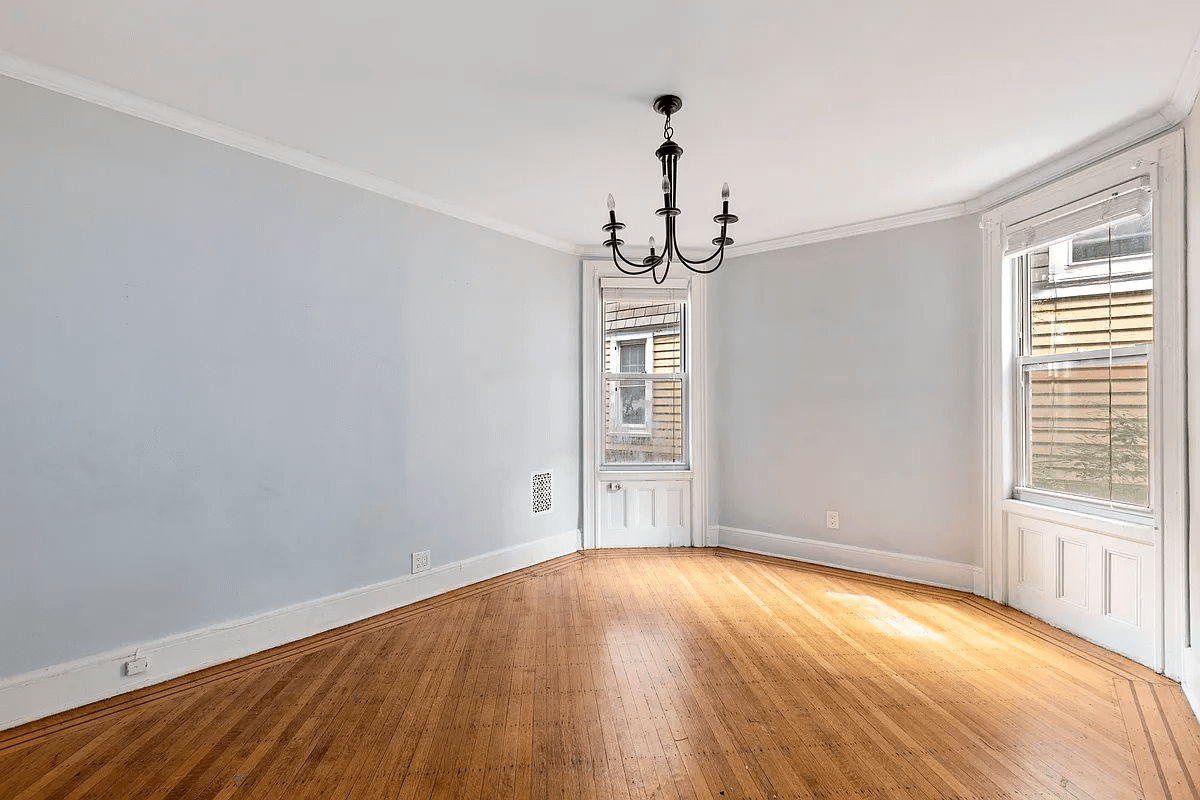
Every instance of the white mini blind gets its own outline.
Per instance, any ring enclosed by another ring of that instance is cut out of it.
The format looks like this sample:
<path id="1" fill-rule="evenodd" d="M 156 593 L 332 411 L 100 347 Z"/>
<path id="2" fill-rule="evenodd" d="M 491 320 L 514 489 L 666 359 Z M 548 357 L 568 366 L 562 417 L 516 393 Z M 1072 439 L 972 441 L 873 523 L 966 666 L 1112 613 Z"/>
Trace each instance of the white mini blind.
<path id="1" fill-rule="evenodd" d="M 640 278 L 600 277 L 604 301 L 686 302 L 688 293 L 688 282 L 687 278 L 677 279 L 668 279 L 661 284 L 655 285 L 652 280 L 648 276 Z"/>
<path id="2" fill-rule="evenodd" d="M 1056 217 L 1038 218 L 1015 226 L 1009 230 L 1006 237 L 1005 257 L 1044 247 L 1069 238 L 1082 232 L 1137 216 L 1143 216 L 1151 211 L 1152 201 L 1148 178 L 1138 179 L 1136 187 L 1100 200 L 1095 203 Z"/>

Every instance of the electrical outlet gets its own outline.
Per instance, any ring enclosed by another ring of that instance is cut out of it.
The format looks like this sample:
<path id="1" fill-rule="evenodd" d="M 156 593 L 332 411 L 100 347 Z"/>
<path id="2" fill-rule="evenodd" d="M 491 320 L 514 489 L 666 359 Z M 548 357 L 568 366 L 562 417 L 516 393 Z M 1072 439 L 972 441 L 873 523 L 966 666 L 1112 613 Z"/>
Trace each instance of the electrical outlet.
<path id="1" fill-rule="evenodd" d="M 148 668 L 148 660 L 145 656 L 129 660 L 124 663 L 124 671 L 126 676 L 132 676 L 146 672 Z"/>
<path id="2" fill-rule="evenodd" d="M 826 511 L 826 524 L 828 529 L 839 529 L 839 513 L 836 511 Z"/>
<path id="3" fill-rule="evenodd" d="M 429 550 L 412 553 L 412 571 L 414 574 L 430 570 L 430 552 Z"/>

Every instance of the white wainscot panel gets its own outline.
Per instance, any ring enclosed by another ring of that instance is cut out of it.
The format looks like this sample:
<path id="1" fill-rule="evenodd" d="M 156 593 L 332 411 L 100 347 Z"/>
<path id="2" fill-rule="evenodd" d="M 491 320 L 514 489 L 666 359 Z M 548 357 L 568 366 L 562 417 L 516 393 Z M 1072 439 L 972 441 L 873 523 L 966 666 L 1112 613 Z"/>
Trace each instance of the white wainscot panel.
<path id="1" fill-rule="evenodd" d="M 1057 568 L 1058 582 L 1058 595 L 1060 599 L 1086 609 L 1088 605 L 1088 548 L 1086 543 L 1072 539 L 1064 538 L 1060 536 L 1057 540 L 1058 548 Z"/>
<path id="2" fill-rule="evenodd" d="M 1154 546 L 1146 542 L 1046 520 L 1010 513 L 1007 520 L 1009 593 L 1012 606 L 1153 668 L 1156 667 Z M 1152 528 L 1144 536 L 1152 539 Z"/>
<path id="3" fill-rule="evenodd" d="M 651 547 L 685 546 L 690 544 L 690 522 L 691 484 L 689 480 L 604 480 L 600 485 L 603 502 L 599 547 Z"/>

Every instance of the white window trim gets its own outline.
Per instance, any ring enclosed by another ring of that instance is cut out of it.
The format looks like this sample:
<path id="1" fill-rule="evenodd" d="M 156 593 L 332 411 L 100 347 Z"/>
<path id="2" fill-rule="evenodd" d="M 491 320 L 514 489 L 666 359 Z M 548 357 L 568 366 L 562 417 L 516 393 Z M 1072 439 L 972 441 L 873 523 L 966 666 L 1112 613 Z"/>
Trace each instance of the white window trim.
<path id="1" fill-rule="evenodd" d="M 1160 574 L 1156 632 L 1157 668 L 1176 679 L 1181 674 L 1183 649 L 1186 643 L 1186 466 L 1184 234 L 1183 133 L 1179 129 L 1123 152 L 1002 205 L 983 215 L 983 365 L 985 474 L 981 548 L 987 597 L 1007 603 L 1005 504 L 1013 504 L 1019 445 L 1014 415 L 1019 406 L 1015 331 L 1019 296 L 1016 278 L 1004 253 L 1007 231 L 1031 219 L 1068 208 L 1080 199 L 1126 183 L 1140 175 L 1148 176 L 1155 200 L 1154 257 L 1155 346 L 1151 349 L 1151 504 L 1157 566 Z M 1074 515 L 1087 528 L 1086 517 L 1097 512 L 1054 508 L 1046 513 Z"/>
<path id="2" fill-rule="evenodd" d="M 600 313 L 601 279 L 608 287 L 629 287 L 631 296 L 643 288 L 667 288 L 686 292 L 687 309 L 682 332 L 686 342 L 687 376 L 683 400 L 688 407 L 686 435 L 689 460 L 686 465 L 649 469 L 644 464 L 628 470 L 604 468 L 603 475 L 627 480 L 684 479 L 691 481 L 692 546 L 716 546 L 717 529 L 710 525 L 709 501 L 711 482 L 707 467 L 712 460 L 710 452 L 715 436 L 710 429 L 707 375 L 707 276 L 680 270 L 685 277 L 671 277 L 660 287 L 655 287 L 648 277 L 630 278 L 621 274 L 608 258 L 585 258 L 581 260 L 582 294 L 582 337 L 583 497 L 584 548 L 596 548 L 599 523 L 600 458 L 603 433 L 597 426 L 602 420 L 604 396 L 601 356 L 603 350 Z M 661 377 L 669 377 L 675 373 L 664 373 Z"/>

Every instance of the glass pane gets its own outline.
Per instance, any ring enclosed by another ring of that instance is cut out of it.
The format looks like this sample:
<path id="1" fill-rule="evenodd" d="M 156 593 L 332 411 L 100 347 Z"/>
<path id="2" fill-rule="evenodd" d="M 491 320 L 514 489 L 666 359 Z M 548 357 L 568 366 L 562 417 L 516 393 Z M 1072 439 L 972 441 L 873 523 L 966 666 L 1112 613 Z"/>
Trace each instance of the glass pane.
<path id="1" fill-rule="evenodd" d="M 682 381 L 678 379 L 634 381 L 610 379 L 606 381 L 605 440 L 605 464 L 684 464 L 684 438 Z"/>
<path id="2" fill-rule="evenodd" d="M 1071 239 L 1071 249 L 1070 262 L 1077 263 L 1092 260 L 1115 258 L 1150 253 L 1152 238 L 1152 217 L 1148 214 L 1078 235 Z"/>
<path id="3" fill-rule="evenodd" d="M 609 373 L 683 372 L 681 339 L 684 302 L 658 302 L 641 300 L 637 301 L 604 301 L 605 358 L 604 371 Z"/>
<path id="4" fill-rule="evenodd" d="M 1152 213 L 1081 233 L 1069 239 L 1022 257 L 1029 281 L 1029 354 L 1036 355 L 1103 349 L 1152 343 L 1153 337 L 1153 259 L 1151 251 Z"/>
<path id="5" fill-rule="evenodd" d="M 1149 505 L 1148 398 L 1147 364 L 1142 363 L 1093 366 L 1059 365 L 1046 369 L 1028 369 L 1027 377 L 1030 438 L 1028 442 L 1029 486 L 1137 506 Z"/>
<path id="6" fill-rule="evenodd" d="M 620 373 L 645 373 L 645 339 L 620 343 Z"/>
<path id="7" fill-rule="evenodd" d="M 647 397 L 646 386 L 644 382 L 635 383 L 629 382 L 623 382 L 618 386 L 617 411 L 617 419 L 619 426 L 646 426 L 646 401 Z"/>

